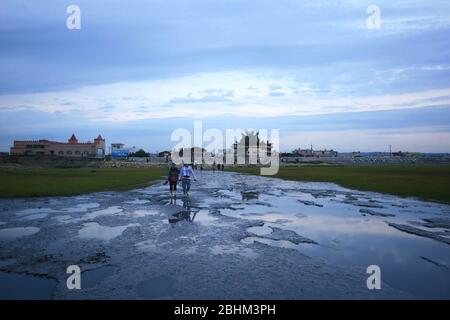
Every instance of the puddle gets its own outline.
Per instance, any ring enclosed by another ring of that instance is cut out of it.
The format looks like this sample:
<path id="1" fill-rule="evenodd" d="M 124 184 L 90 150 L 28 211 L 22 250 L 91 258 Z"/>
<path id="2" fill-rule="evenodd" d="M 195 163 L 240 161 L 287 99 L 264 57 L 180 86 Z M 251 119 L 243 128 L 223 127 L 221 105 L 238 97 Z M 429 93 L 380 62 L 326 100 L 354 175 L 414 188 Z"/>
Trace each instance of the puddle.
<path id="1" fill-rule="evenodd" d="M 239 250 L 240 249 L 236 246 L 228 246 L 220 245 L 216 245 L 212 247 L 211 246 L 210 250 L 213 255 L 233 254 L 237 254 Z"/>
<path id="2" fill-rule="evenodd" d="M 245 244 L 250 244 L 257 242 L 270 246 L 282 248 L 295 249 L 306 255 L 323 259 L 329 264 L 347 267 L 357 266 L 366 267 L 373 264 L 379 265 L 383 273 L 383 281 L 393 287 L 403 291 L 412 293 L 414 297 L 424 299 L 450 297 L 450 286 L 441 284 L 444 279 L 450 280 L 450 269 L 440 268 L 428 262 L 422 256 L 428 257 L 428 260 L 434 258 L 449 265 L 450 261 L 450 247 L 446 244 L 437 242 L 431 239 L 423 239 L 397 230 L 391 227 L 384 221 L 370 218 L 364 219 L 344 215 L 340 217 L 332 214 L 326 215 L 307 216 L 302 218 L 290 217 L 288 222 L 283 223 L 284 227 L 295 230 L 299 234 L 315 241 L 320 245 L 297 244 L 284 240 L 278 240 L 266 238 L 271 233 L 267 223 L 261 227 L 252 227 L 247 229 L 248 233 L 255 234 L 240 241 Z M 417 279 L 426 279 L 426 281 L 417 281 Z"/>
<path id="3" fill-rule="evenodd" d="M 297 245 L 302 243 L 315 244 L 317 243 L 310 239 L 300 235 L 295 232 L 295 231 L 278 228 L 279 227 L 268 226 L 271 232 L 267 233 L 267 230 L 263 230 L 261 233 L 261 229 L 257 230 L 259 232 L 258 236 L 262 238 L 278 241 L 287 241 Z M 255 236 L 248 230 L 247 231 L 251 236 Z"/>
<path id="4" fill-rule="evenodd" d="M 377 232 L 366 233 L 360 232 L 351 232 L 338 235 L 329 234 L 329 242 L 322 237 L 322 241 L 334 247 L 330 248 L 322 246 L 305 246 L 298 248 L 302 253 L 323 258 L 327 263 L 350 267 L 355 265 L 366 266 L 374 264 L 380 266 L 383 276 L 383 281 L 393 287 L 413 294 L 415 298 L 425 299 L 450 297 L 450 270 L 441 268 L 430 263 L 421 258 L 422 256 L 444 262 L 448 265 L 450 261 L 448 245 L 440 243 L 430 239 L 424 239 L 395 230 L 386 229 L 384 233 L 378 231 L 384 230 L 380 228 Z M 332 238 L 337 241 L 332 245 Z"/>
<path id="5" fill-rule="evenodd" d="M 17 215 L 22 216 L 34 214 L 52 213 L 56 213 L 59 211 L 49 208 L 31 208 L 29 209 L 25 209 L 20 211 L 16 213 Z"/>
<path id="6" fill-rule="evenodd" d="M 142 217 L 149 216 L 159 215 L 160 213 L 156 210 L 136 210 L 128 214 L 130 215 L 130 216 L 138 218 Z"/>
<path id="7" fill-rule="evenodd" d="M 85 220 L 93 220 L 101 216 L 105 216 L 119 214 L 123 212 L 123 208 L 122 210 L 119 206 L 112 206 L 105 209 L 91 212 L 86 214 L 83 218 Z"/>
<path id="8" fill-rule="evenodd" d="M 156 249 L 157 249 L 158 245 L 157 246 L 157 241 L 153 239 L 149 239 L 151 240 L 147 240 L 136 243 L 135 246 L 138 250 L 145 251 L 150 251 Z"/>
<path id="9" fill-rule="evenodd" d="M 9 240 L 34 234 L 41 229 L 33 227 L 17 227 L 16 223 L 37 219 L 42 226 L 48 221 L 50 228 L 45 227 L 46 237 L 41 242 L 29 245 L 39 251 L 70 250 L 82 257 L 87 256 L 86 245 L 99 245 L 114 252 L 119 269 L 124 272 L 147 266 L 127 266 L 134 249 L 145 259 L 131 263 L 153 263 L 162 269 L 180 262 L 178 251 L 192 257 L 193 263 L 186 272 L 194 272 L 195 262 L 221 259 L 230 263 L 242 262 L 251 263 L 247 258 L 262 256 L 273 247 L 277 248 L 274 252 L 286 261 L 286 265 L 280 265 L 278 260 L 272 260 L 270 269 L 263 269 L 259 264 L 254 269 L 262 283 L 272 283 L 271 272 L 286 272 L 297 251 L 337 270 L 364 269 L 374 264 L 381 266 L 383 282 L 395 289 L 410 294 L 415 298 L 450 299 L 450 245 L 430 237 L 431 232 L 440 237 L 450 238 L 449 220 L 450 206 L 374 193 L 349 190 L 329 183 L 305 183 L 229 173 L 216 174 L 204 172 L 193 186 L 188 199 L 180 198 L 171 201 L 167 186 L 160 184 L 129 192 L 97 194 L 93 196 L 57 199 L 45 206 L 67 209 L 34 208 L 5 212 L 0 223 L 16 227 L 0 229 L 0 240 Z M 137 288 L 138 296 L 145 299 L 177 298 L 174 288 L 175 278 L 163 276 L 141 282 Z M 114 267 L 106 266 L 85 272 L 84 287 L 95 288 L 88 293 L 94 298 L 103 281 L 114 274 Z M 9 259 L 29 252 L 20 246 L 22 242 L 8 242 L 0 266 L 18 263 Z M 277 283 L 280 294 L 267 297 L 278 298 L 291 297 L 296 292 L 287 292 L 289 284 Z M 352 294 L 352 288 L 339 290 L 332 282 L 330 291 L 337 292 L 335 298 Z M 237 282 L 251 287 L 250 278 L 236 272 Z M 78 237 L 73 237 L 73 247 L 65 248 L 65 237 L 78 232 Z M 37 204 L 17 199 L 18 209 Z M 315 271 L 311 275 L 320 279 L 330 275 Z M 282 277 L 288 282 L 294 272 Z M 123 240 L 136 245 L 121 246 Z M 343 274 L 336 283 L 352 275 Z M 318 286 L 317 294 L 322 294 L 324 289 Z M 213 288 L 206 288 L 204 292 L 215 292 Z M 216 274 L 211 273 L 203 276 L 214 278 Z M 139 226 L 140 230 L 124 230 Z M 268 254 L 264 259 L 276 259 Z M 236 287 L 237 297 L 242 292 Z M 352 297 L 360 298 L 356 292 Z M 195 283 L 190 289 L 195 291 Z M 34 267 L 29 265 L 30 273 Z"/>
<path id="10" fill-rule="evenodd" d="M 218 224 L 221 224 L 219 219 L 209 213 L 209 210 L 201 210 L 197 212 L 195 220 L 196 222 L 206 226 L 210 226 Z"/>
<path id="11" fill-rule="evenodd" d="M 173 225 L 183 221 L 189 222 L 193 222 L 194 217 L 195 219 L 196 213 L 192 214 L 192 213 L 193 212 L 184 210 L 184 211 L 179 212 L 171 215 L 168 217 L 168 222 Z"/>
<path id="12" fill-rule="evenodd" d="M 247 246 L 257 242 L 273 247 L 293 249 L 310 256 L 320 258 L 330 264 L 345 267 L 359 266 L 365 269 L 368 265 L 377 264 L 382 268 L 383 280 L 394 288 L 408 292 L 419 298 L 450 297 L 450 286 L 444 286 L 443 283 L 450 283 L 450 270 L 433 264 L 429 260 L 441 261 L 446 265 L 450 265 L 450 245 L 427 238 L 422 238 L 394 229 L 388 223 L 408 224 L 415 220 L 417 224 L 423 223 L 423 217 L 448 215 L 448 206 L 434 203 L 421 202 L 414 199 L 402 199 L 392 196 L 368 192 L 353 191 L 330 184 L 293 182 L 268 179 L 246 176 L 244 181 L 235 177 L 234 182 L 226 184 L 233 186 L 232 190 L 219 191 L 219 194 L 235 200 L 241 194 L 243 202 L 217 207 L 220 214 L 240 219 L 264 221 L 265 225 L 247 228 L 248 236 L 240 241 Z M 270 206 L 259 204 L 248 198 L 246 194 L 248 185 L 256 186 L 255 194 L 261 189 L 266 190 L 258 193 L 258 202 L 270 203 Z M 429 231 L 439 232 L 443 238 L 449 230 L 435 228 Z M 440 219 L 434 218 L 425 221 L 440 222 L 439 226 L 445 226 Z M 214 205 L 214 201 L 209 199 L 199 205 Z M 314 240 L 317 244 L 303 243 L 303 238 Z M 236 181 L 241 181 L 243 191 L 238 191 L 241 187 Z M 279 228 L 273 234 L 271 227 Z M 406 212 L 402 212 L 406 207 L 411 209 Z M 219 198 L 216 203 L 224 200 Z"/>
<path id="13" fill-rule="evenodd" d="M 259 255 L 253 251 L 255 250 L 253 250 L 249 248 L 239 247 L 241 246 L 231 245 L 216 245 L 210 248 L 210 251 L 212 255 L 220 255 L 237 254 L 244 257 L 251 258 L 255 258 Z"/>
<path id="14" fill-rule="evenodd" d="M 270 234 L 273 231 L 267 226 L 269 225 L 265 224 L 262 226 L 255 226 L 248 228 L 247 227 L 247 232 L 258 236 L 262 236 Z"/>
<path id="15" fill-rule="evenodd" d="M 176 203 L 176 199 L 173 199 L 165 209 L 170 208 L 169 214 L 168 219 L 169 224 L 174 225 L 180 222 L 184 221 L 189 222 L 193 222 L 195 219 L 197 215 L 198 211 L 194 210 L 192 210 L 191 204 L 189 199 L 184 199 L 182 200 L 183 204 L 183 206 L 177 206 Z"/>
<path id="16" fill-rule="evenodd" d="M 131 227 L 140 226 L 140 224 L 135 223 L 122 226 L 111 227 L 99 225 L 98 223 L 94 222 L 84 223 L 83 228 L 78 231 L 79 237 L 85 239 L 94 239 L 108 241 L 113 239 L 121 235 L 127 228 Z"/>
<path id="17" fill-rule="evenodd" d="M 233 200 L 241 200 L 242 198 L 242 196 L 240 192 L 228 190 L 220 190 L 219 189 L 218 194 L 223 197 L 232 199 Z"/>
<path id="18" fill-rule="evenodd" d="M 15 300 L 19 299 L 40 300 L 50 299 L 57 282 L 55 280 L 47 278 L 21 274 L 0 272 L 0 300 Z"/>
<path id="19" fill-rule="evenodd" d="M 174 288 L 175 280 L 168 276 L 162 276 L 158 277 L 141 282 L 137 287 L 137 292 L 138 296 L 144 299 L 170 299 L 174 292 Z"/>
<path id="20" fill-rule="evenodd" d="M 81 273 L 81 288 L 91 288 L 96 286 L 100 283 L 105 279 L 113 275 L 116 271 L 116 267 L 112 266 L 103 266 L 97 269 L 85 271 Z"/>
<path id="21" fill-rule="evenodd" d="M 21 219 L 23 220 L 36 220 L 45 218 L 49 215 L 46 213 L 42 213 L 40 214 L 35 214 L 26 216 Z"/>
<path id="22" fill-rule="evenodd" d="M 74 207 L 64 209 L 65 212 L 74 213 L 79 213 L 86 212 L 90 209 L 98 208 L 101 205 L 97 203 L 82 203 L 84 204 L 79 204 Z"/>
<path id="23" fill-rule="evenodd" d="M 131 204 L 145 204 L 150 202 L 149 200 L 141 199 L 134 199 L 136 200 L 128 201 L 124 201 L 124 203 Z"/>
<path id="24" fill-rule="evenodd" d="M 0 267 L 3 267 L 11 265 L 16 263 L 18 261 L 15 259 L 3 259 L 5 260 L 0 260 Z"/>
<path id="25" fill-rule="evenodd" d="M 17 228 L 12 228 L 0 229 L 0 240 L 11 240 L 22 237 L 32 235 L 38 232 L 39 232 L 40 228 L 34 227 L 15 227 Z"/>
<path id="26" fill-rule="evenodd" d="M 62 223 L 67 223 L 71 222 L 72 218 L 70 215 L 58 215 L 53 217 L 57 222 Z"/>
<path id="27" fill-rule="evenodd" d="M 257 237 L 247 237 L 243 239 L 240 241 L 244 244 L 253 244 L 254 242 L 258 242 L 266 245 L 276 247 L 288 249 L 298 249 L 298 245 L 294 244 L 294 243 L 284 240 L 273 240 L 265 238 Z"/>
<path id="28" fill-rule="evenodd" d="M 259 198 L 259 192 L 251 191 L 243 191 L 241 192 L 242 198 L 242 200 L 245 201 L 251 200 L 255 200 Z"/>

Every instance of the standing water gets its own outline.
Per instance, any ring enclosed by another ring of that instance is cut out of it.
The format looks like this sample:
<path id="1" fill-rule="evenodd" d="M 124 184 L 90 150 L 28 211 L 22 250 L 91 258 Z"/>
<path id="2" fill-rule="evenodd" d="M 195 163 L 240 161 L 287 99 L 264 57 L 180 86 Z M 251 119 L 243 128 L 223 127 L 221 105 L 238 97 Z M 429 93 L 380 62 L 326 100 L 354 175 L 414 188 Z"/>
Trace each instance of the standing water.
<path id="1" fill-rule="evenodd" d="M 82 197 L 65 197 L 33 200 L 21 199 L 0 200 L 0 283 L 4 286 L 15 282 L 21 287 L 37 290 L 31 298 L 50 298 L 49 290 L 53 290 L 52 298 L 219 299 L 284 299 L 333 298 L 352 299 L 389 298 L 450 299 L 450 206 L 442 204 L 369 192 L 352 190 L 328 183 L 294 182 L 271 178 L 232 173 L 203 171 L 197 173 L 198 181 L 193 183 L 189 198 L 179 196 L 171 200 L 168 188 L 161 182 L 146 188 L 124 192 L 107 192 L 90 194 Z M 67 265 L 78 264 L 88 286 L 82 290 L 68 290 L 65 285 Z M 375 264 L 381 268 L 382 289 L 373 291 L 366 288 L 366 268 Z M 48 278 L 25 280 L 24 274 L 41 274 Z M 50 283 L 48 279 L 58 279 L 58 285 Z M 8 292 L 2 292 L 2 298 L 8 298 Z"/>

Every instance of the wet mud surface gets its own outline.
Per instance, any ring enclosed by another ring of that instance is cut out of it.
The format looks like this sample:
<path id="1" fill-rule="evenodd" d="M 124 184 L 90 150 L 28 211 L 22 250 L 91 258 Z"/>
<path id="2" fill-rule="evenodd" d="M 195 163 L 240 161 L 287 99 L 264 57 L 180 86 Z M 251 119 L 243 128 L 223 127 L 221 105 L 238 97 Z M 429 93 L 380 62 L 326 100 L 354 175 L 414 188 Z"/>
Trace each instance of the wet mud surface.
<path id="1" fill-rule="evenodd" d="M 450 205 L 346 189 L 330 183 L 305 183 L 231 173 L 197 172 L 198 182 L 193 183 L 189 199 L 170 199 L 167 185 L 157 183 L 149 187 L 125 192 L 106 192 L 70 197 L 0 200 L 0 299 L 28 298 L 33 299 L 334 299 L 357 299 L 450 298 Z M 81 267 L 81 290 L 68 290 L 66 284 L 66 267 L 76 264 Z M 366 268 L 370 265 L 379 265 L 382 272 L 382 290 L 368 290 Z"/>

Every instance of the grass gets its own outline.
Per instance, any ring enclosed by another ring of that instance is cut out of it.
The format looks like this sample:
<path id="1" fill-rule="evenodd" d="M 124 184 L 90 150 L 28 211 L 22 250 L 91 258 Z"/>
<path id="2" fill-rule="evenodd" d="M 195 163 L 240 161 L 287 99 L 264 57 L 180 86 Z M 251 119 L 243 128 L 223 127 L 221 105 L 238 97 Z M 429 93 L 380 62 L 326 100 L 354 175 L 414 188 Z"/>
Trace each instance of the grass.
<path id="1" fill-rule="evenodd" d="M 0 198 L 34 197 L 45 196 L 65 196 L 100 191 L 117 191 L 130 189 L 149 185 L 151 182 L 160 178 L 168 172 L 166 168 L 151 167 L 153 168 L 99 168 L 95 169 L 81 168 L 75 168 L 59 169 L 55 168 L 45 169 L 28 169 L 0 170 Z"/>
<path id="2" fill-rule="evenodd" d="M 386 193 L 402 196 L 411 196 L 424 199 L 450 203 L 450 165 L 373 165 L 369 166 L 319 166 L 281 167 L 276 177 L 289 180 L 328 182 L 332 182 L 348 188 Z M 168 169 L 164 168 L 153 167 L 151 168 L 105 168 L 95 169 L 81 168 L 59 169 L 26 169 L 0 170 L 0 198 L 32 197 L 45 196 L 65 196 L 100 191 L 122 191 L 145 186 L 165 175 Z M 259 167 L 231 169 L 234 171 L 251 174 L 259 174 Z"/>
<path id="3" fill-rule="evenodd" d="M 324 182 L 332 182 L 349 188 L 367 191 L 373 191 L 401 196 L 405 197 L 410 196 L 428 200 L 433 200 L 441 202 L 450 203 L 450 165 L 373 165 L 369 166 L 314 166 L 292 167 L 281 167 L 278 173 L 275 177 L 288 180 Z M 259 174 L 259 168 L 251 167 L 253 168 L 241 168 L 231 169 L 234 171 L 251 174 Z"/>

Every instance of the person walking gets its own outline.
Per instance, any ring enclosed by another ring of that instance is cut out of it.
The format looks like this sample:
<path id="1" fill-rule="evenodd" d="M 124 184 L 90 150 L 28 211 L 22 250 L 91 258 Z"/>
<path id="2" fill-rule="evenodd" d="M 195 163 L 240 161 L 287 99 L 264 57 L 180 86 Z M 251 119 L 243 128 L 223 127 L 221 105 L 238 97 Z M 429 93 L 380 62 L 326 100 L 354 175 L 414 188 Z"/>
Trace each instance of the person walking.
<path id="1" fill-rule="evenodd" d="M 180 171 L 177 167 L 175 163 L 172 162 L 172 163 L 169 169 L 167 177 L 167 181 L 169 182 L 170 188 L 171 197 L 173 198 L 176 197 L 176 189 L 179 177 Z"/>
<path id="2" fill-rule="evenodd" d="M 189 194 L 190 189 L 191 185 L 191 179 L 195 180 L 196 182 L 196 178 L 193 170 L 190 164 L 186 163 L 184 163 L 184 164 L 180 171 L 179 176 L 179 180 L 181 180 L 184 196 L 188 196 Z"/>

